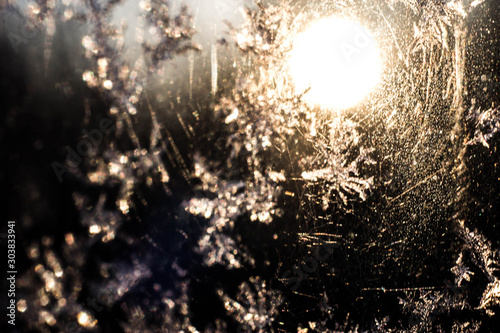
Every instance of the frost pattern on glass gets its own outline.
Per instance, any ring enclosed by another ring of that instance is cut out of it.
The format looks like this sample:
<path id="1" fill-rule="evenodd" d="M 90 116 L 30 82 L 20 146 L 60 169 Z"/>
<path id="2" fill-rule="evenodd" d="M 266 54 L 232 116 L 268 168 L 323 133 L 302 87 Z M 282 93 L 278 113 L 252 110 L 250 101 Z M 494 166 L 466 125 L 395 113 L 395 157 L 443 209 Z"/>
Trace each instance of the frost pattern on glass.
<path id="1" fill-rule="evenodd" d="M 73 196 L 85 237 L 67 233 L 59 257 L 53 248 L 54 239 L 45 237 L 27 247 L 32 266 L 19 280 L 28 324 L 36 330 L 98 330 L 103 311 L 120 306 L 125 319 L 118 324 L 125 332 L 186 331 L 224 332 L 236 323 L 241 331 L 276 331 L 296 320 L 293 331 L 409 331 L 446 330 L 437 320 L 453 313 L 452 331 L 479 332 L 483 313 L 492 318 L 500 302 L 499 253 L 495 243 L 470 223 L 465 207 L 470 194 L 471 172 L 465 158 L 474 148 L 488 149 L 500 128 L 498 108 L 470 107 L 466 91 L 466 46 L 470 35 L 465 20 L 486 1 L 427 1 L 399 0 L 366 2 L 349 0 L 332 2 L 312 1 L 299 10 L 290 2 L 268 5 L 259 0 L 245 10 L 247 22 L 241 27 L 228 26 L 239 55 L 234 62 L 234 87 L 220 87 L 218 56 L 225 40 L 210 47 L 210 113 L 226 132 L 215 139 L 223 160 L 214 159 L 212 152 L 195 148 L 183 156 L 174 137 L 161 122 L 149 98 L 148 87 L 165 80 L 165 62 L 187 54 L 194 67 L 194 52 L 203 50 L 191 41 L 194 34 L 192 11 L 185 6 L 175 15 L 166 1 L 142 1 L 138 4 L 139 21 L 135 36 L 139 55 L 125 56 L 127 27 L 110 21 L 119 1 L 88 1 L 78 6 L 72 2 L 28 1 L 28 15 L 45 27 L 45 64 L 51 56 L 55 22 L 77 18 L 88 23 L 81 44 L 91 64 L 81 75 L 87 86 L 100 92 L 109 105 L 109 115 L 117 126 L 113 137 L 91 151 L 81 166 L 66 161 L 82 188 L 92 188 L 92 195 L 76 189 Z M 353 110 L 332 110 L 308 106 L 294 89 L 285 65 L 294 37 L 319 14 L 338 14 L 370 20 L 387 54 L 384 60 L 391 67 L 379 90 Z M 260 264 L 237 230 L 238 224 L 271 227 L 286 215 L 294 225 L 293 244 L 276 242 L 278 250 L 297 249 L 292 260 L 284 255 L 274 273 L 261 278 L 253 273 Z M 388 285 L 397 281 L 378 273 L 386 269 L 408 270 L 416 282 L 424 269 L 414 262 L 418 255 L 437 255 L 438 231 L 457 233 L 455 265 L 443 269 L 451 278 L 438 285 Z M 248 270 L 253 274 L 238 281 L 237 290 L 221 285 L 214 290 L 225 311 L 224 319 L 215 318 L 205 327 L 197 327 L 193 318 L 198 268 L 233 274 Z M 139 240 L 127 228 L 143 226 L 138 206 L 154 205 L 144 200 L 143 191 L 157 186 L 173 205 L 169 217 L 158 218 L 158 228 L 172 231 L 172 238 L 159 243 L 151 231 Z M 162 271 L 169 286 L 151 282 L 155 258 L 125 254 L 112 262 L 87 263 L 89 253 L 109 244 L 122 243 L 137 251 L 147 244 L 167 259 Z M 364 323 L 349 319 L 359 299 L 369 298 L 372 292 L 393 296 L 400 301 L 399 317 L 371 315 Z M 170 186 L 174 164 L 190 190 L 179 194 Z M 142 142 L 138 129 L 143 114 L 151 121 L 149 139 Z M 316 319 L 285 317 L 310 305 Z M 296 202 L 295 218 L 280 208 L 279 200 Z M 338 244 L 327 256 L 317 257 L 314 251 L 324 244 Z M 99 296 L 97 308 L 81 298 L 84 292 Z M 95 270 L 95 281 L 82 281 L 81 269 Z M 340 309 L 338 297 L 353 297 L 348 309 Z M 475 285 L 482 289 L 478 300 L 468 290 Z M 297 290 L 290 290 L 289 279 L 300 279 Z M 200 231 L 191 237 L 185 232 L 195 224 Z M 191 266 L 169 256 L 186 257 Z M 199 121 L 201 107 L 192 106 Z M 151 325 L 152 313 L 161 318 Z M 485 287 L 479 285 L 481 277 L 487 280 Z M 120 143 L 124 140 L 131 144 L 125 149 Z M 190 124 L 184 132 L 194 134 Z"/>
<path id="2" fill-rule="evenodd" d="M 250 277 L 248 282 L 242 283 L 238 288 L 238 292 L 235 299 L 231 298 L 221 290 L 217 290 L 220 296 L 228 313 L 235 318 L 240 323 L 239 330 L 245 332 L 245 331 L 258 332 L 267 332 L 271 329 L 274 318 L 278 313 L 278 310 L 282 302 L 280 295 L 276 291 L 270 290 L 266 287 L 266 283 L 262 281 L 259 277 Z"/>
<path id="3" fill-rule="evenodd" d="M 470 145 L 477 144 L 481 144 L 487 148 L 490 147 L 488 142 L 494 135 L 500 131 L 500 110 L 497 108 L 493 109 L 489 109 L 484 111 L 480 111 L 480 109 L 475 110 L 471 110 L 467 118 L 474 123 L 475 127 L 474 137 L 467 143 Z"/>

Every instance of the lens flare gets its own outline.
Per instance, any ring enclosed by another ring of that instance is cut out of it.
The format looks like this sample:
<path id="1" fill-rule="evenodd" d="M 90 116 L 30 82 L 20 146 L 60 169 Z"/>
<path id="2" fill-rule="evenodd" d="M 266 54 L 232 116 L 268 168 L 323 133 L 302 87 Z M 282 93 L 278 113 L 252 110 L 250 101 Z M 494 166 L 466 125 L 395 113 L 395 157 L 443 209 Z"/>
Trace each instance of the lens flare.
<path id="1" fill-rule="evenodd" d="M 365 27 L 358 23 L 340 18 L 328 17 L 317 22 L 297 37 L 294 43 L 289 60 L 289 68 L 297 94 L 303 94 L 306 101 L 313 104 L 333 108 L 346 108 L 356 105 L 376 86 L 380 79 L 382 67 L 378 47 L 372 35 Z"/>

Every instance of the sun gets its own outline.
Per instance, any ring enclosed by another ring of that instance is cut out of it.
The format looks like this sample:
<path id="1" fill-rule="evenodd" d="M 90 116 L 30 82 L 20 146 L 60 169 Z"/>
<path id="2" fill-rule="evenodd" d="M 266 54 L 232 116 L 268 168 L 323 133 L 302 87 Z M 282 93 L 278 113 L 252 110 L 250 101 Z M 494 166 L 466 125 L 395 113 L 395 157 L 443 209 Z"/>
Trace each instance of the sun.
<path id="1" fill-rule="evenodd" d="M 380 79 L 381 73 L 381 61 L 378 47 L 372 34 L 361 24 L 341 18 L 331 17 L 319 20 L 302 33 L 298 35 L 293 44 L 289 59 L 289 68 L 297 94 L 304 94 L 304 99 L 313 104 L 331 108 L 343 109 L 356 105 L 376 86 Z"/>

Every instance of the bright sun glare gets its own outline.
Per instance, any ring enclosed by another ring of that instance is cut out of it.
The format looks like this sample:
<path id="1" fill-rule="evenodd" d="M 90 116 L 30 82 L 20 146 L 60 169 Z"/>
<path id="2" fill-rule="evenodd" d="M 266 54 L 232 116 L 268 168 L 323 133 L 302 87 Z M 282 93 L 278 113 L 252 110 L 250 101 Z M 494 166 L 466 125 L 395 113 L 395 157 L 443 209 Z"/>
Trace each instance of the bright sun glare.
<path id="1" fill-rule="evenodd" d="M 360 24 L 343 19 L 329 17 L 317 22 L 296 38 L 290 57 L 289 66 L 296 90 L 300 94 L 306 92 L 303 99 L 314 104 L 334 108 L 345 108 L 350 107 L 358 103 L 373 89 L 380 79 L 381 71 L 381 62 L 378 48 L 372 35 Z"/>

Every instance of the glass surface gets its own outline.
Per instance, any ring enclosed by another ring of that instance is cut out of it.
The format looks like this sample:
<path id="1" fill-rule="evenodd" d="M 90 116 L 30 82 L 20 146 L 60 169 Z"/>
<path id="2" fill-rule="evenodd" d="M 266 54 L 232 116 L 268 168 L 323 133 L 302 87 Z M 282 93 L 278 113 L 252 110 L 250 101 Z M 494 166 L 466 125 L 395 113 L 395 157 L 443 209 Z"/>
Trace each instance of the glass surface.
<path id="1" fill-rule="evenodd" d="M 494 332 L 499 309 L 500 134 L 499 88 L 500 3 L 494 0 L 428 1 L 398 0 L 286 0 L 250 1 L 244 0 L 38 1 L 0 1 L 2 23 L 0 29 L 1 143 L 4 159 L 0 177 L 4 193 L 1 237 L 6 266 L 2 280 L 2 332 Z M 15 238 L 15 259 L 7 251 Z"/>

